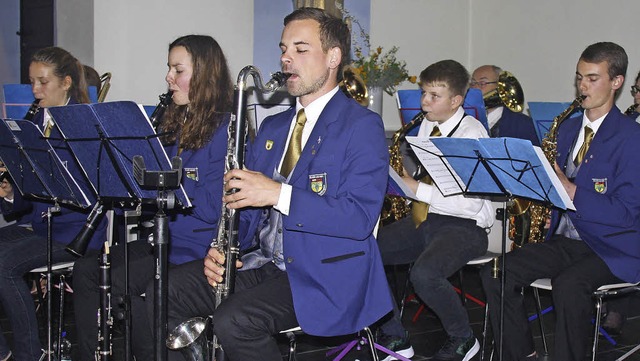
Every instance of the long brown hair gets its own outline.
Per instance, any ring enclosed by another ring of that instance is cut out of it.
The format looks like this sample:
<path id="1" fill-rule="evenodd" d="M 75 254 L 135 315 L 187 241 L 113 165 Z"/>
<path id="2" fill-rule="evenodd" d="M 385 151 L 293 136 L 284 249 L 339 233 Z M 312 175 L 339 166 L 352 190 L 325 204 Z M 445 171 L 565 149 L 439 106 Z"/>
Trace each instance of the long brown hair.
<path id="1" fill-rule="evenodd" d="M 232 110 L 233 100 L 233 87 L 230 74 L 225 55 L 216 40 L 209 36 L 201 35 L 188 35 L 179 38 L 170 44 L 169 51 L 178 46 L 183 46 L 191 56 L 193 64 L 193 71 L 189 86 L 189 104 L 180 106 L 173 104 L 168 107 L 160 131 L 169 133 L 163 139 L 164 144 L 172 144 L 176 142 L 178 137 L 181 149 L 198 149 L 203 147 L 210 139 L 223 120 L 222 114 Z"/>
<path id="2" fill-rule="evenodd" d="M 87 90 L 87 84 L 85 78 L 83 65 L 69 52 L 59 47 L 49 47 L 38 50 L 34 53 L 31 59 L 31 63 L 40 62 L 49 65 L 54 69 L 54 75 L 62 80 L 69 75 L 72 81 L 68 93 L 71 98 L 80 103 L 88 103 L 90 102 Z"/>

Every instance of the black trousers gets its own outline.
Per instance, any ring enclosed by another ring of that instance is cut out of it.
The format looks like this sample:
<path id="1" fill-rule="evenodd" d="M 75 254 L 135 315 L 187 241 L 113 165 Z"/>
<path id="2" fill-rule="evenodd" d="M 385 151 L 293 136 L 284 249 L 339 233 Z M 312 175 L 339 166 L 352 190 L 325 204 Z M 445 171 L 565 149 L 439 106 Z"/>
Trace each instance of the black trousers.
<path id="1" fill-rule="evenodd" d="M 594 308 L 592 293 L 602 284 L 623 282 L 613 275 L 605 263 L 582 241 L 555 235 L 551 240 L 543 243 L 528 244 L 507 254 L 506 261 L 504 300 L 504 330 L 503 361 L 518 360 L 533 352 L 535 348 L 523 300 L 521 289 L 539 278 L 552 278 L 552 294 L 556 318 L 554 360 L 573 361 L 584 361 L 587 353 L 589 337 L 592 330 L 591 319 Z M 491 278 L 491 268 L 489 264 L 481 270 L 481 277 L 490 310 L 490 320 L 494 334 L 498 335 L 500 308 L 500 279 Z"/>
<path id="2" fill-rule="evenodd" d="M 78 344 L 76 355 L 78 361 L 95 361 L 94 353 L 98 344 L 97 339 L 97 312 L 99 305 L 99 254 L 96 250 L 87 254 L 75 262 L 73 275 L 74 301 L 74 309 L 76 321 L 76 333 Z M 154 353 L 154 345 L 150 319 L 147 319 L 145 300 L 141 295 L 145 292 L 148 284 L 153 284 L 154 274 L 154 259 L 151 246 L 145 240 L 128 243 L 129 257 L 129 283 L 132 312 L 132 351 L 138 360 L 152 360 Z M 124 258 L 123 247 L 119 245 L 111 248 L 112 303 L 120 295 L 124 295 Z M 114 313 L 120 309 L 118 305 L 112 304 L 113 309 Z"/>
<path id="3" fill-rule="evenodd" d="M 169 332 L 181 323 L 192 317 L 203 317 L 213 314 L 213 329 L 230 361 L 257 360 L 272 361 L 281 361 L 282 357 L 274 336 L 280 331 L 298 326 L 289 282 L 286 272 L 279 270 L 273 263 L 269 263 L 258 269 L 237 272 L 235 283 L 235 292 L 223 301 L 216 310 L 214 294 L 204 275 L 204 267 L 202 259 L 171 268 L 171 280 L 169 284 L 168 315 L 168 326 Z M 176 352 L 169 352 L 169 360 L 183 360 L 182 354 Z M 153 310 L 152 302 L 148 298 L 147 303 L 148 317 L 152 320 Z M 147 295 L 154 294 L 148 290 Z"/>

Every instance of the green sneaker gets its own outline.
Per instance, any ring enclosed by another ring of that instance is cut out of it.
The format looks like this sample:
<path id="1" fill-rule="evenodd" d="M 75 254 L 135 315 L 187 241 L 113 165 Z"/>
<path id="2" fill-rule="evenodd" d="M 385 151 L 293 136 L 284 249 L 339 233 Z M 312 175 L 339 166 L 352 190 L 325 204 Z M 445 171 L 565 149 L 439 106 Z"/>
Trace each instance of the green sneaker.
<path id="1" fill-rule="evenodd" d="M 477 340 L 474 336 L 467 338 L 452 337 L 450 336 L 439 351 L 431 357 L 431 360 L 438 361 L 468 361 L 476 355 L 480 348 L 479 342 Z"/>
<path id="2" fill-rule="evenodd" d="M 405 331 L 405 337 L 381 335 L 377 343 L 381 346 L 401 356 L 406 358 L 410 358 L 414 356 L 414 351 L 410 343 L 408 332 Z M 398 360 L 398 358 L 384 351 L 378 350 L 378 357 L 380 361 L 387 361 Z"/>

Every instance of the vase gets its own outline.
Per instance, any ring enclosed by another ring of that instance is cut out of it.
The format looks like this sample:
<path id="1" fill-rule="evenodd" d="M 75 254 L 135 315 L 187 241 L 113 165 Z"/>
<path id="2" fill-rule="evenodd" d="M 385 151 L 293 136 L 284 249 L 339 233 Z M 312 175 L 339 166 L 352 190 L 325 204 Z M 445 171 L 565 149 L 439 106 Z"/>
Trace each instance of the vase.
<path id="1" fill-rule="evenodd" d="M 368 87 L 367 89 L 369 101 L 368 108 L 382 116 L 383 89 L 379 87 Z"/>

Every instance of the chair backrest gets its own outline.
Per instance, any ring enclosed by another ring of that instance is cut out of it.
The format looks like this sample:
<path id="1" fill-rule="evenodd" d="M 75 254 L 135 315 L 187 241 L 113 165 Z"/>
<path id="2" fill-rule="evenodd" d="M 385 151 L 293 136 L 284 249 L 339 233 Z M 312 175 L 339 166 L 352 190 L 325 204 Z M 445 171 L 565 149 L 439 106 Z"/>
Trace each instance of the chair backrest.
<path id="1" fill-rule="evenodd" d="M 421 111 L 421 95 L 422 91 L 419 89 L 411 89 L 409 90 L 398 90 L 396 93 L 396 99 L 402 125 L 406 125 L 413 117 Z M 473 88 L 468 90 L 464 100 L 463 108 L 467 114 L 471 115 L 480 121 L 488 131 L 488 124 L 485 106 L 481 91 L 478 89 Z M 415 135 L 410 131 L 407 135 Z M 412 132 L 417 133 L 417 129 Z"/>
<path id="2" fill-rule="evenodd" d="M 2 118 L 22 119 L 35 99 L 32 92 L 30 84 L 3 84 L 4 100 L 2 106 Z"/>
<path id="3" fill-rule="evenodd" d="M 35 99 L 30 84 L 4 84 L 3 87 L 4 99 L 2 103 L 2 118 L 23 119 L 29 108 Z M 98 97 L 97 88 L 94 86 L 88 86 L 88 92 L 89 98 L 92 103 L 98 102 Z"/>

